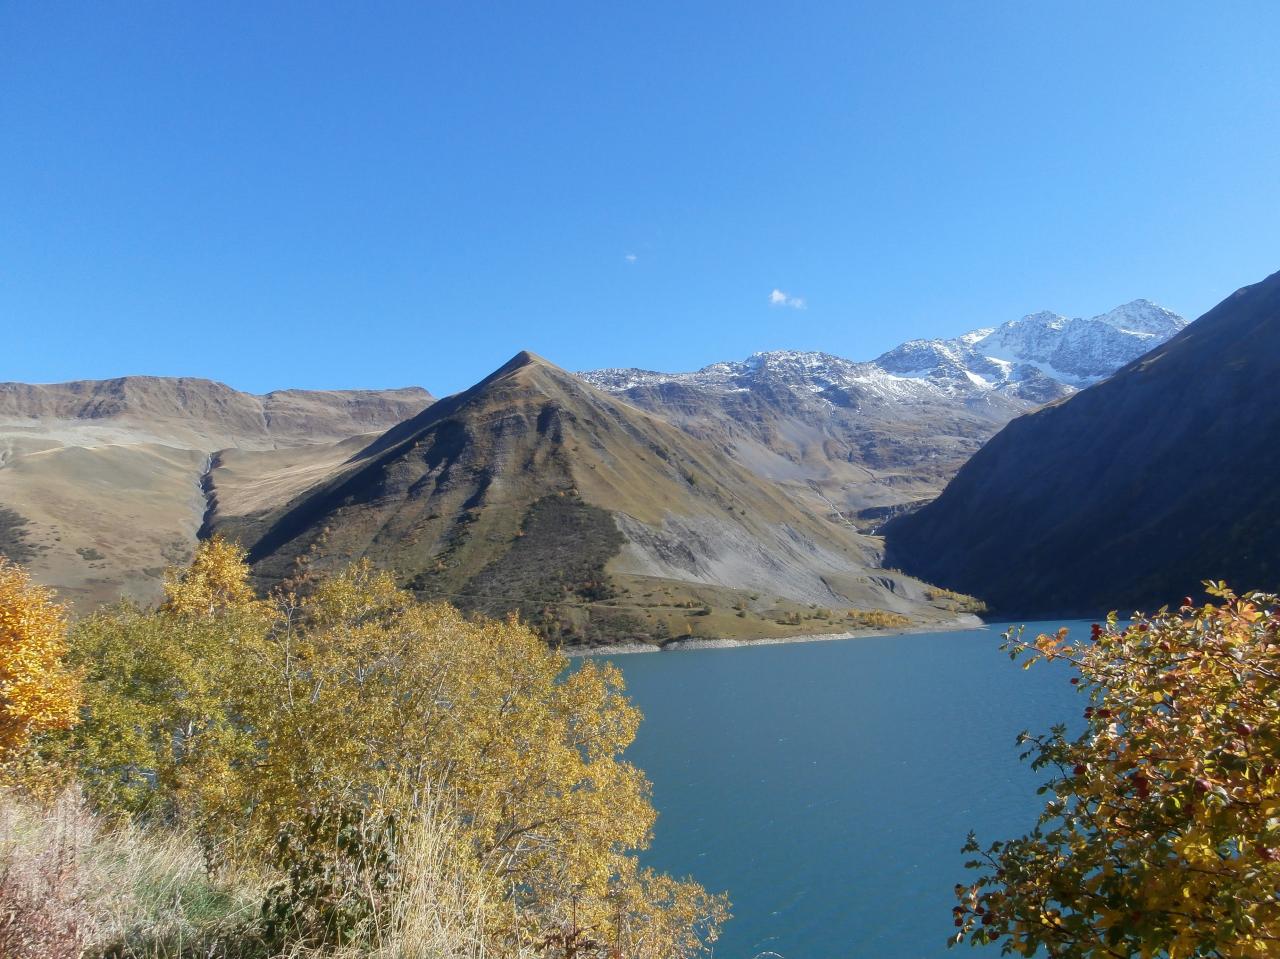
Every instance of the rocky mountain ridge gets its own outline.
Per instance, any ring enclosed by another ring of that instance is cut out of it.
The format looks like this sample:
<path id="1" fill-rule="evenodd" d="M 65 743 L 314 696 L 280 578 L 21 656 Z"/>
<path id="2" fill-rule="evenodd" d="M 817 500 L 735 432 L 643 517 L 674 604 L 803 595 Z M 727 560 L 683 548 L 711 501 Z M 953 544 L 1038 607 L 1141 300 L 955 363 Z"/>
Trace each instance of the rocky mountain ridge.
<path id="1" fill-rule="evenodd" d="M 1031 314 L 995 327 L 979 329 L 949 339 L 912 339 L 870 361 L 849 360 L 829 353 L 784 350 L 756 353 L 742 361 L 717 362 L 691 373 L 663 373 L 632 368 L 613 368 L 582 372 L 578 375 L 598 388 L 617 393 L 672 384 L 727 392 L 747 390 L 767 382 L 828 397 L 838 404 L 844 396 L 868 391 L 903 401 L 929 394 L 970 398 L 992 392 L 1036 405 L 1100 380 L 1176 334 L 1187 324 L 1184 318 L 1145 299 L 1138 299 L 1093 318 L 1069 318 L 1049 311 Z"/>
<path id="2" fill-rule="evenodd" d="M 430 405 L 431 395 L 418 387 L 388 390 L 281 390 L 257 397 L 207 379 L 132 376 L 107 380 L 44 384 L 0 383 L 0 553 L 28 565 L 36 577 L 83 610 L 125 596 L 148 602 L 158 596 L 164 566 L 187 560 L 213 506 L 210 476 L 217 469 L 229 475 L 223 485 L 231 502 L 255 502 L 286 494 L 334 468 L 369 440 L 343 445 L 360 434 L 376 435 Z"/>
<path id="3" fill-rule="evenodd" d="M 1106 376 L 1186 326 L 1183 318 L 1146 300 L 1136 300 L 1097 317 L 1076 320 L 1044 312 L 949 339 L 911 340 L 871 361 L 859 362 L 822 352 L 778 351 L 755 354 L 743 361 L 712 364 L 696 372 L 671 374 L 633 369 L 605 369 L 579 374 L 584 380 L 725 449 L 815 511 L 836 512 L 873 529 L 885 517 L 931 499 L 977 449 L 1011 419 Z"/>
<path id="4" fill-rule="evenodd" d="M 381 390 L 281 390 L 259 395 L 242 392 L 216 381 L 191 377 L 128 376 L 105 380 L 87 380 L 50 384 L 0 383 L 0 444 L 27 439 L 33 442 L 85 447 L 150 443 L 211 452 L 226 448 L 265 449 L 336 441 L 360 433 L 380 431 L 420 411 L 432 401 L 430 393 L 418 387 Z"/>

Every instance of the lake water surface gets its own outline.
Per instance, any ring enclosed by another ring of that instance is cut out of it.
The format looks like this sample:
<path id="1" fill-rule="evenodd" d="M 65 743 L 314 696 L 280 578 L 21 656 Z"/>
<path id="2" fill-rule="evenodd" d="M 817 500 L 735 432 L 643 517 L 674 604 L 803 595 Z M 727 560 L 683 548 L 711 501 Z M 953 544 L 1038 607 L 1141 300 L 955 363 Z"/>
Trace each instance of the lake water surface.
<path id="1" fill-rule="evenodd" d="M 1017 733 L 1077 719 L 1084 705 L 1062 668 L 1039 665 L 1025 672 L 999 650 L 1004 623 L 980 630 L 615 657 L 645 718 L 628 757 L 651 777 L 659 818 L 648 864 L 731 894 L 734 915 L 716 949 L 716 956 L 742 959 L 773 952 L 787 959 L 915 959 L 946 956 L 955 883 L 968 881 L 960 849 L 970 828 L 985 842 L 1027 832 L 1043 802 L 1034 792 L 1044 777 L 1018 761 Z M 1028 623 L 1029 635 L 1068 624 L 1077 638 L 1088 623 Z"/>

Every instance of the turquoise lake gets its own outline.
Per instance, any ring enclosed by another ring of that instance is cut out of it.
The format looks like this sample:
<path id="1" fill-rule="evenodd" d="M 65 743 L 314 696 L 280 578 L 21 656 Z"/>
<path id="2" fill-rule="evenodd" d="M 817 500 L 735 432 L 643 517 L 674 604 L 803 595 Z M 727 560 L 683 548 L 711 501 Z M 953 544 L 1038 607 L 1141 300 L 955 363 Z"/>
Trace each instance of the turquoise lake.
<path id="1" fill-rule="evenodd" d="M 714 951 L 719 958 L 746 959 L 772 953 L 787 959 L 913 959 L 974 954 L 947 950 L 954 885 L 969 878 L 960 849 L 970 828 L 985 842 L 1030 830 L 1042 802 L 1034 790 L 1044 779 L 1019 760 L 1016 734 L 1078 719 L 1084 702 L 1070 684 L 1067 669 L 1042 665 L 1024 671 L 999 650 L 1004 623 L 980 630 L 614 657 L 645 717 L 628 758 L 649 773 L 659 817 L 647 864 L 731 894 L 734 916 Z M 1028 623 L 1028 634 L 1068 625 L 1077 637 L 1088 623 Z M 998 946 L 982 952 L 997 957 Z"/>

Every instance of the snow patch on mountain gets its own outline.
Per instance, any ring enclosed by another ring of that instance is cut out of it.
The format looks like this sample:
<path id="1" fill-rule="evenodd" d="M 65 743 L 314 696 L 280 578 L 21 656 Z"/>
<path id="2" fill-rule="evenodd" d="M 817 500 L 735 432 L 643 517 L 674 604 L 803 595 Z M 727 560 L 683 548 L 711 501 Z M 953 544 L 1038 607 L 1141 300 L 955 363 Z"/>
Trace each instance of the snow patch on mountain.
<path id="1" fill-rule="evenodd" d="M 1047 312 L 1033 314 L 1004 324 L 972 343 L 970 349 L 976 354 L 1035 366 L 1047 375 L 1073 387 L 1082 387 L 1107 377 L 1123 366 L 1161 344 L 1186 326 L 1187 321 L 1176 314 L 1145 299 L 1139 299 L 1089 319 L 1073 319 Z"/>
<path id="2" fill-rule="evenodd" d="M 775 384 L 833 399 L 871 394 L 884 399 L 943 397 L 970 399 L 993 393 L 1028 404 L 1043 403 L 1099 381 L 1169 339 L 1188 324 L 1181 316 L 1142 298 L 1091 318 L 1070 318 L 1051 312 L 1038 312 L 994 327 L 975 330 L 950 339 L 910 340 L 869 362 L 853 361 L 823 352 L 775 351 L 754 354 L 743 361 L 715 363 L 691 373 L 670 373 L 624 368 L 603 369 L 578 374 L 594 386 L 617 394 L 641 387 L 682 386 L 733 392 Z"/>

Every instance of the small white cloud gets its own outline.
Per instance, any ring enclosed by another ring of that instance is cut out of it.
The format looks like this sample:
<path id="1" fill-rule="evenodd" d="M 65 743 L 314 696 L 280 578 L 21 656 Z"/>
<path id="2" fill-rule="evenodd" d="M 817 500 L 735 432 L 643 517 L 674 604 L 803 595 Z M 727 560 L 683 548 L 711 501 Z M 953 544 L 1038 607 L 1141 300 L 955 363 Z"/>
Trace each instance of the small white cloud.
<path id="1" fill-rule="evenodd" d="M 775 287 L 769 295 L 769 303 L 773 306 L 780 306 L 803 310 L 807 306 L 806 301 L 803 297 L 797 296 L 793 296 Z"/>
<path id="2" fill-rule="evenodd" d="M 623 256 L 625 261 L 630 264 L 637 262 L 638 258 L 636 254 L 632 253 L 627 253 Z"/>

